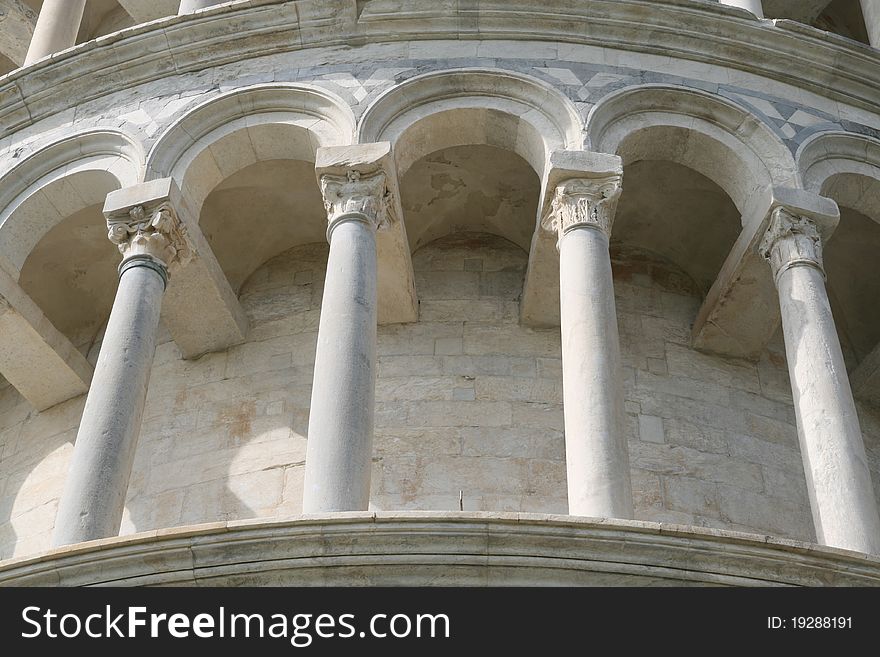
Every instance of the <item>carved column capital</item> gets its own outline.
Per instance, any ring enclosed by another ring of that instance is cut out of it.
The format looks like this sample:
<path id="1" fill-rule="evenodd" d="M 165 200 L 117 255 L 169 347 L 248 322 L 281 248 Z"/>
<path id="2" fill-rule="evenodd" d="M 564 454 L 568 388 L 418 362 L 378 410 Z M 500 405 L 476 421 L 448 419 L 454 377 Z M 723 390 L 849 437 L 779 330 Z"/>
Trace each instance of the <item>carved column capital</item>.
<path id="1" fill-rule="evenodd" d="M 777 207 L 772 211 L 769 227 L 759 247 L 759 254 L 769 262 L 773 272 L 774 280 L 778 282 L 779 276 L 789 268 L 800 265 L 811 266 L 821 271 L 824 277 L 822 237 L 814 220 L 792 212 L 784 207 Z"/>
<path id="2" fill-rule="evenodd" d="M 179 263 L 184 263 L 191 257 L 192 253 L 185 228 L 170 203 L 166 202 L 152 206 L 136 205 L 121 213 L 107 216 L 108 238 L 117 245 L 123 256 L 123 262 L 130 258 L 147 256 L 158 260 L 166 267 Z"/>
<path id="3" fill-rule="evenodd" d="M 320 186 L 328 219 L 327 237 L 329 242 L 333 229 L 340 223 L 346 221 L 359 221 L 370 225 L 377 229 L 385 227 L 388 223 L 392 196 L 388 188 L 386 175 L 382 170 L 366 175 L 355 169 L 350 169 L 343 175 L 325 173 L 320 176 Z"/>
<path id="4" fill-rule="evenodd" d="M 607 236 L 610 235 L 618 200 L 622 190 L 620 175 L 591 178 L 569 178 L 558 183 L 554 189 L 550 209 L 541 223 L 545 229 L 557 232 L 559 241 L 569 231 L 579 227 L 585 227 L 599 230 Z"/>

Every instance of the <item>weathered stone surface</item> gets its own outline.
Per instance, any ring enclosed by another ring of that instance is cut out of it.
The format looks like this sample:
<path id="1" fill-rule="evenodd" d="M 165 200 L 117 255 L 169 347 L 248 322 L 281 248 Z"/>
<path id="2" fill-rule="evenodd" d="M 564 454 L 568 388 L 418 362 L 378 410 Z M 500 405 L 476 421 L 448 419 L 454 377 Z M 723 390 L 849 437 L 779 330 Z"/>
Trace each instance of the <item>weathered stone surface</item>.
<path id="1" fill-rule="evenodd" d="M 341 585 L 356 586 L 495 585 L 506 586 L 567 585 L 618 585 L 876 586 L 880 580 L 880 565 L 875 557 L 793 541 L 777 541 L 763 535 L 635 521 L 594 520 L 555 515 L 522 513 L 398 512 L 306 516 L 292 521 L 227 522 L 190 526 L 82 544 L 28 558 L 15 559 L 0 565 L 0 586 L 50 585 Z"/>
<path id="2" fill-rule="evenodd" d="M 186 197 L 181 194 L 175 182 L 170 178 L 162 178 L 119 190 L 108 195 L 104 208 L 107 217 L 125 217 L 132 208 L 145 206 L 149 209 L 167 203 L 182 224 L 182 246 L 186 251 L 186 257 L 180 258 L 171 274 L 163 303 L 163 323 L 169 329 L 184 357 L 193 358 L 243 342 L 248 329 L 247 319 L 238 300 L 200 228 Z"/>
<path id="3" fill-rule="evenodd" d="M 0 348 L 0 372 L 35 409 L 42 411 L 86 392 L 93 373 L 93 368 L 71 342 L 59 332 L 34 302 L 15 282 L 6 272 L 0 269 Z"/>
<path id="4" fill-rule="evenodd" d="M 224 244 L 177 303 L 169 304 L 186 269 L 172 275 L 165 312 L 123 519 L 124 534 L 201 522 L 282 518 L 301 513 L 305 457 L 327 257 L 318 186 L 309 172 L 319 146 L 354 142 L 357 121 L 394 142 L 379 155 L 408 173 L 393 184 L 394 231 L 377 233 L 379 324 L 377 344 L 374 446 L 366 458 L 372 509 L 458 509 L 458 490 L 471 511 L 566 512 L 561 363 L 555 237 L 538 228 L 534 210 L 552 200 L 538 191 L 554 150 L 614 152 L 623 159 L 625 194 L 643 201 L 612 249 L 612 271 L 624 390 L 622 434 L 629 445 L 635 518 L 813 540 L 808 483 L 800 460 L 792 390 L 768 269 L 752 256 L 771 201 L 758 188 L 809 190 L 862 214 L 868 229 L 841 236 L 841 267 L 870 251 L 880 169 L 876 138 L 880 60 L 868 48 L 790 21 L 759 21 L 741 8 L 688 0 L 583 3 L 485 2 L 474 8 L 442 1 L 427 14 L 416 0 L 221 3 L 179 18 L 164 0 L 136 20 L 159 19 L 92 40 L 0 79 L 1 267 L 32 278 L 17 281 L 59 335 L 36 331 L 70 369 L 99 356 L 110 290 L 99 290 L 63 250 L 33 258 L 48 231 L 84 239 L 105 193 L 141 181 L 155 143 L 211 143 L 183 187 L 206 204 L 184 215 L 199 252 Z M 84 400 L 82 396 L 34 413 L 25 381 L 0 381 L 0 557 L 34 553 L 48 546 Z M 875 322 L 869 291 L 852 272 L 849 295 L 834 317 L 857 395 L 873 400 Z M 875 479 L 880 471 L 880 429 L 875 408 L 859 405 L 867 470 Z M 63 380 L 25 352 L 20 332 L 7 330 L 25 374 L 43 387 Z M 62 311 L 70 287 L 95 293 L 80 304 L 88 332 Z M 320 574 L 324 581 L 378 581 L 378 577 L 351 566 Z M 637 168 L 668 184 L 675 208 L 648 193 Z M 451 581 L 470 567 L 460 559 L 432 572 L 427 581 Z M 96 569 L 82 564 L 83 573 L 43 574 L 51 583 L 88 581 Z M 507 562 L 480 576 L 530 582 Z M 48 268 L 58 283 L 43 298 L 33 293 Z M 629 574 L 588 577 L 591 582 L 637 581 Z M 167 559 L 192 572 L 186 548 Z M 194 121 L 197 106 L 216 123 Z M 229 581 L 246 582 L 254 573 L 235 573 Z M 663 573 L 654 572 L 642 582 L 662 583 Z M 153 581 L 136 573 L 119 581 Z"/>

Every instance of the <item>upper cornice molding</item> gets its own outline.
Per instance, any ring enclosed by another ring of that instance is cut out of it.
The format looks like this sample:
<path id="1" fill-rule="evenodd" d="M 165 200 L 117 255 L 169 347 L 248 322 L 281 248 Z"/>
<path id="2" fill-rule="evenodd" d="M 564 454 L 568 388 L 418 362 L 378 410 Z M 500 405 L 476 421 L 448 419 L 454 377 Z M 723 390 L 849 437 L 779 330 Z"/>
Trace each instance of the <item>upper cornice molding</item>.
<path id="1" fill-rule="evenodd" d="M 442 39 L 523 40 L 578 44 L 660 55 L 728 67 L 792 85 L 853 106 L 880 113 L 880 53 L 862 44 L 788 20 L 759 20 L 746 11 L 703 0 L 599 0 L 575 4 L 567 0 L 471 0 L 451 6 L 419 0 L 373 0 L 363 3 L 349 0 L 240 0 L 191 15 L 170 17 L 146 23 L 90 41 L 0 77 L 0 138 L 57 112 L 103 96 L 161 78 L 271 54 L 337 46 L 361 46 L 369 43 Z"/>

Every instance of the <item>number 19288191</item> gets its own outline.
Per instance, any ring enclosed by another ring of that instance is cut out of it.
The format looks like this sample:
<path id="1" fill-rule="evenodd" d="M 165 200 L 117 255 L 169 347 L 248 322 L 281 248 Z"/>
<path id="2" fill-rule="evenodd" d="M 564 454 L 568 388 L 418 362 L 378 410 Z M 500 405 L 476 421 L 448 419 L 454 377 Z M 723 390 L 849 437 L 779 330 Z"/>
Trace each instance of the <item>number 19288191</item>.
<path id="1" fill-rule="evenodd" d="M 853 629 L 852 617 L 808 616 L 795 616 L 787 618 L 775 616 L 769 616 L 767 619 L 767 629 Z"/>

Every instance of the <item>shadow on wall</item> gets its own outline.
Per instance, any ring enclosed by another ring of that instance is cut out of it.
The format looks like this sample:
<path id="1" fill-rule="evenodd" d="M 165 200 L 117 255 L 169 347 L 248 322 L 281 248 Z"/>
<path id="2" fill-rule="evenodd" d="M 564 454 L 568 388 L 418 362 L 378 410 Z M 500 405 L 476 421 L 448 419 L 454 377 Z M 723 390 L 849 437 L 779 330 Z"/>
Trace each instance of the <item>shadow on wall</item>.
<path id="1" fill-rule="evenodd" d="M 58 502 L 63 486 L 79 420 L 85 400 L 85 395 L 61 404 L 38 414 L 10 385 L 0 392 L 0 497 L 0 559 L 43 551 L 49 548 Z"/>
<path id="2" fill-rule="evenodd" d="M 121 533 L 215 521 L 292 516 L 301 512 L 302 482 L 317 330 L 328 248 L 326 244 L 309 244 L 288 250 L 262 264 L 241 288 L 240 300 L 249 317 L 251 329 L 246 343 L 190 361 L 181 360 L 176 346 L 167 335 L 160 338 Z"/>
<path id="3" fill-rule="evenodd" d="M 869 469 L 872 475 L 872 480 L 875 497 L 880 507 L 880 406 L 873 406 L 857 401 L 856 405 L 863 436 Z"/>

